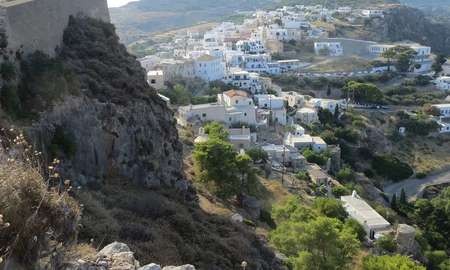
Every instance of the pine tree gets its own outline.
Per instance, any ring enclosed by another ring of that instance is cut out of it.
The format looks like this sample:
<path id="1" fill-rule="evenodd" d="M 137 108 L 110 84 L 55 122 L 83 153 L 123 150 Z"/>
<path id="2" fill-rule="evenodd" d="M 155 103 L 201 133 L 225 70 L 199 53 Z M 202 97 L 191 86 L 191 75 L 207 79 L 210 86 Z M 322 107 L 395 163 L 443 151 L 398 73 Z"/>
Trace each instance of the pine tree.
<path id="1" fill-rule="evenodd" d="M 391 208 L 395 210 L 397 209 L 397 198 L 395 192 L 392 196 L 390 206 L 391 204 Z"/>

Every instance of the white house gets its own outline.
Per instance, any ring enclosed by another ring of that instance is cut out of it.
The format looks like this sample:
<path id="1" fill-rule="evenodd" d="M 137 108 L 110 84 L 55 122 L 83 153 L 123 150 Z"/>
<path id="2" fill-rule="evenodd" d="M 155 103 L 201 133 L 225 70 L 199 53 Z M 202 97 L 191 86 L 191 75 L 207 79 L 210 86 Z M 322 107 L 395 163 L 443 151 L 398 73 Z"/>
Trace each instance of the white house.
<path id="1" fill-rule="evenodd" d="M 239 90 L 230 90 L 218 95 L 218 103 L 223 104 L 226 109 L 226 115 L 227 119 L 224 121 L 231 124 L 234 123 L 243 123 L 249 125 L 257 125 L 256 116 L 256 107 L 253 101 L 249 96 L 247 92 Z"/>
<path id="2" fill-rule="evenodd" d="M 331 56 L 341 56 L 344 54 L 344 50 L 342 44 L 339 42 L 315 42 L 314 44 L 314 48 L 315 52 L 317 55 L 321 55 L 325 54 Z"/>
<path id="3" fill-rule="evenodd" d="M 309 105 L 314 108 L 320 108 L 328 110 L 332 113 L 334 113 L 336 109 L 336 107 L 342 107 L 345 101 L 343 100 L 324 99 L 318 98 L 313 98 L 307 102 L 308 104 Z"/>
<path id="4" fill-rule="evenodd" d="M 231 144 L 233 144 L 234 148 L 237 150 L 250 148 L 252 144 L 256 142 L 257 136 L 256 138 L 256 133 L 251 133 L 251 129 L 244 127 L 240 128 L 233 128 L 227 129 L 228 135 L 228 139 Z M 202 126 L 199 130 L 199 134 L 198 136 L 194 141 L 194 143 L 200 143 L 204 142 L 208 140 L 208 136 L 205 132 L 204 128 Z"/>
<path id="5" fill-rule="evenodd" d="M 441 116 L 437 117 L 436 121 L 439 126 L 439 132 L 442 133 L 449 133 L 450 131 L 450 104 L 437 104 L 431 106 L 439 110 Z"/>
<path id="6" fill-rule="evenodd" d="M 442 117 L 446 117 L 444 118 L 450 117 L 450 104 L 436 104 L 431 106 L 439 110 L 441 115 L 439 116 Z"/>
<path id="7" fill-rule="evenodd" d="M 298 121 L 300 121 L 300 122 L 308 125 L 319 121 L 318 115 L 317 111 L 311 108 L 305 108 L 307 107 L 298 109 L 295 116 Z"/>
<path id="8" fill-rule="evenodd" d="M 178 108 L 178 119 L 181 125 L 187 126 L 189 123 L 215 121 L 223 123 L 227 125 L 238 124 L 236 123 L 244 124 L 248 126 L 257 124 L 256 117 L 256 107 L 251 99 L 245 91 L 231 90 L 218 95 L 218 101 L 216 103 L 182 106 Z"/>
<path id="9" fill-rule="evenodd" d="M 305 102 L 305 96 L 300 94 L 296 92 L 282 92 L 281 96 L 287 101 L 288 106 L 293 107 L 300 108 L 304 106 Z"/>
<path id="10" fill-rule="evenodd" d="M 369 239 L 377 239 L 382 236 L 390 232 L 392 228 L 390 223 L 378 213 L 366 202 L 357 195 L 355 190 L 351 196 L 342 196 L 341 199 L 344 205 L 344 207 L 349 216 L 357 221 L 363 227 L 366 232 Z"/>
<path id="11" fill-rule="evenodd" d="M 245 54 L 262 54 L 266 51 L 264 46 L 261 40 L 251 39 L 249 40 L 239 40 L 236 44 L 236 49 L 244 53 Z"/>
<path id="12" fill-rule="evenodd" d="M 285 107 L 285 99 L 281 97 L 279 97 L 269 94 L 266 94 L 262 95 L 255 95 L 254 97 L 256 101 L 258 108 L 263 109 L 280 109 Z"/>
<path id="13" fill-rule="evenodd" d="M 278 145 L 271 144 L 262 146 L 262 150 L 268 154 L 270 160 L 286 165 L 290 165 L 296 168 L 304 167 L 306 163 L 305 159 L 298 151 L 298 150 L 292 147 L 284 145 Z"/>
<path id="14" fill-rule="evenodd" d="M 219 122 L 226 123 L 226 117 L 227 113 L 224 105 L 217 103 L 210 104 L 204 104 L 194 105 L 182 106 L 178 108 L 178 119 L 180 124 L 186 127 L 189 123 L 214 121 Z"/>
<path id="15" fill-rule="evenodd" d="M 383 10 L 375 9 L 365 9 L 361 11 L 362 16 L 365 17 L 371 18 L 378 17 L 384 17 L 384 13 Z"/>
<path id="16" fill-rule="evenodd" d="M 152 70 L 147 73 L 147 81 L 150 86 L 157 90 L 160 90 L 165 88 L 165 86 L 164 81 L 165 83 L 164 71 L 162 70 Z"/>
<path id="17" fill-rule="evenodd" d="M 207 54 L 205 54 L 195 59 L 195 76 L 204 80 L 209 81 L 221 80 L 225 74 L 225 66 L 221 59 Z"/>
<path id="18" fill-rule="evenodd" d="M 264 84 L 261 79 L 260 75 L 257 73 L 253 73 L 243 70 L 240 68 L 230 68 L 225 76 L 222 81 L 239 89 L 247 90 L 254 94 L 259 93 L 263 90 Z"/>
<path id="19" fill-rule="evenodd" d="M 281 125 L 286 125 L 287 123 L 287 112 L 285 108 L 285 102 L 284 98 L 280 97 L 277 97 L 273 95 L 255 95 L 254 97 L 259 108 L 263 110 L 267 110 L 272 119 L 272 121 Z"/>
<path id="20" fill-rule="evenodd" d="M 437 88 L 444 91 L 449 91 L 450 89 L 450 76 L 442 76 L 438 78 L 435 81 Z"/>

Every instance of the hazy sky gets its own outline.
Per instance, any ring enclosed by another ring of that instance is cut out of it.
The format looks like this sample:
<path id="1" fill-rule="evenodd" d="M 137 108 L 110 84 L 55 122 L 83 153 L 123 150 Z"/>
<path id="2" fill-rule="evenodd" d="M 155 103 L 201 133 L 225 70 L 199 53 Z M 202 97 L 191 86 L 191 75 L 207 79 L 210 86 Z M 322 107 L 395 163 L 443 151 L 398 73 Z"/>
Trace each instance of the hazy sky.
<path id="1" fill-rule="evenodd" d="M 108 0 L 108 3 L 109 7 L 117 7 L 122 6 L 130 2 L 137 1 L 139 0 Z"/>

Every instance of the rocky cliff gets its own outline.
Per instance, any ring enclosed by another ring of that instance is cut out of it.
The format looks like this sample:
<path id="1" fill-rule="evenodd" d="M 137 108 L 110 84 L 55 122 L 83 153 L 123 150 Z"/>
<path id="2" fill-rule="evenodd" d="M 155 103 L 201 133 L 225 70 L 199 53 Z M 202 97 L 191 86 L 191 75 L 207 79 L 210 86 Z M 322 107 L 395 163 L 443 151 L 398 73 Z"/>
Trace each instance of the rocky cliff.
<path id="1" fill-rule="evenodd" d="M 59 57 L 69 71 L 74 73 L 78 79 L 80 94 L 64 98 L 50 110 L 44 112 L 29 131 L 35 145 L 42 150 L 48 160 L 58 157 L 63 161 L 60 173 L 82 185 L 100 182 L 108 177 L 122 177 L 149 187 L 159 187 L 162 183 L 168 186 L 173 185 L 175 181 L 181 178 L 181 146 L 179 142 L 172 111 L 168 107 L 146 83 L 145 74 L 134 57 L 130 56 L 119 42 L 112 25 L 87 18 L 76 18 L 72 17 L 64 35 L 64 42 Z M 62 137 L 56 144 L 60 151 L 52 151 L 57 136 Z M 64 151 L 64 144 L 70 144 L 72 151 Z"/>

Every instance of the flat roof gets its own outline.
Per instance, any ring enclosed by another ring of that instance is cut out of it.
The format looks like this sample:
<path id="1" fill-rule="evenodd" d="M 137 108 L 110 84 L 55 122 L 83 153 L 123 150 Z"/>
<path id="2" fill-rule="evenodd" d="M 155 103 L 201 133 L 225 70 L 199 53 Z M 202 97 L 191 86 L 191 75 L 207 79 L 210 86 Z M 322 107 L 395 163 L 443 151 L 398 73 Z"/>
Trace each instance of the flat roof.
<path id="1" fill-rule="evenodd" d="M 450 104 L 435 104 L 433 105 L 432 106 L 432 107 L 441 108 L 446 108 L 450 107 Z"/>
<path id="2" fill-rule="evenodd" d="M 388 226 L 392 225 L 377 212 L 365 201 L 355 196 L 342 196 L 340 200 L 344 202 L 344 206 L 352 217 L 356 219 L 360 224 L 366 224 L 370 227 L 371 226 Z"/>
<path id="3" fill-rule="evenodd" d="M 10 7 L 12 6 L 24 4 L 29 2 L 33 2 L 35 0 L 4 0 L 0 1 L 0 6 L 5 7 Z"/>

